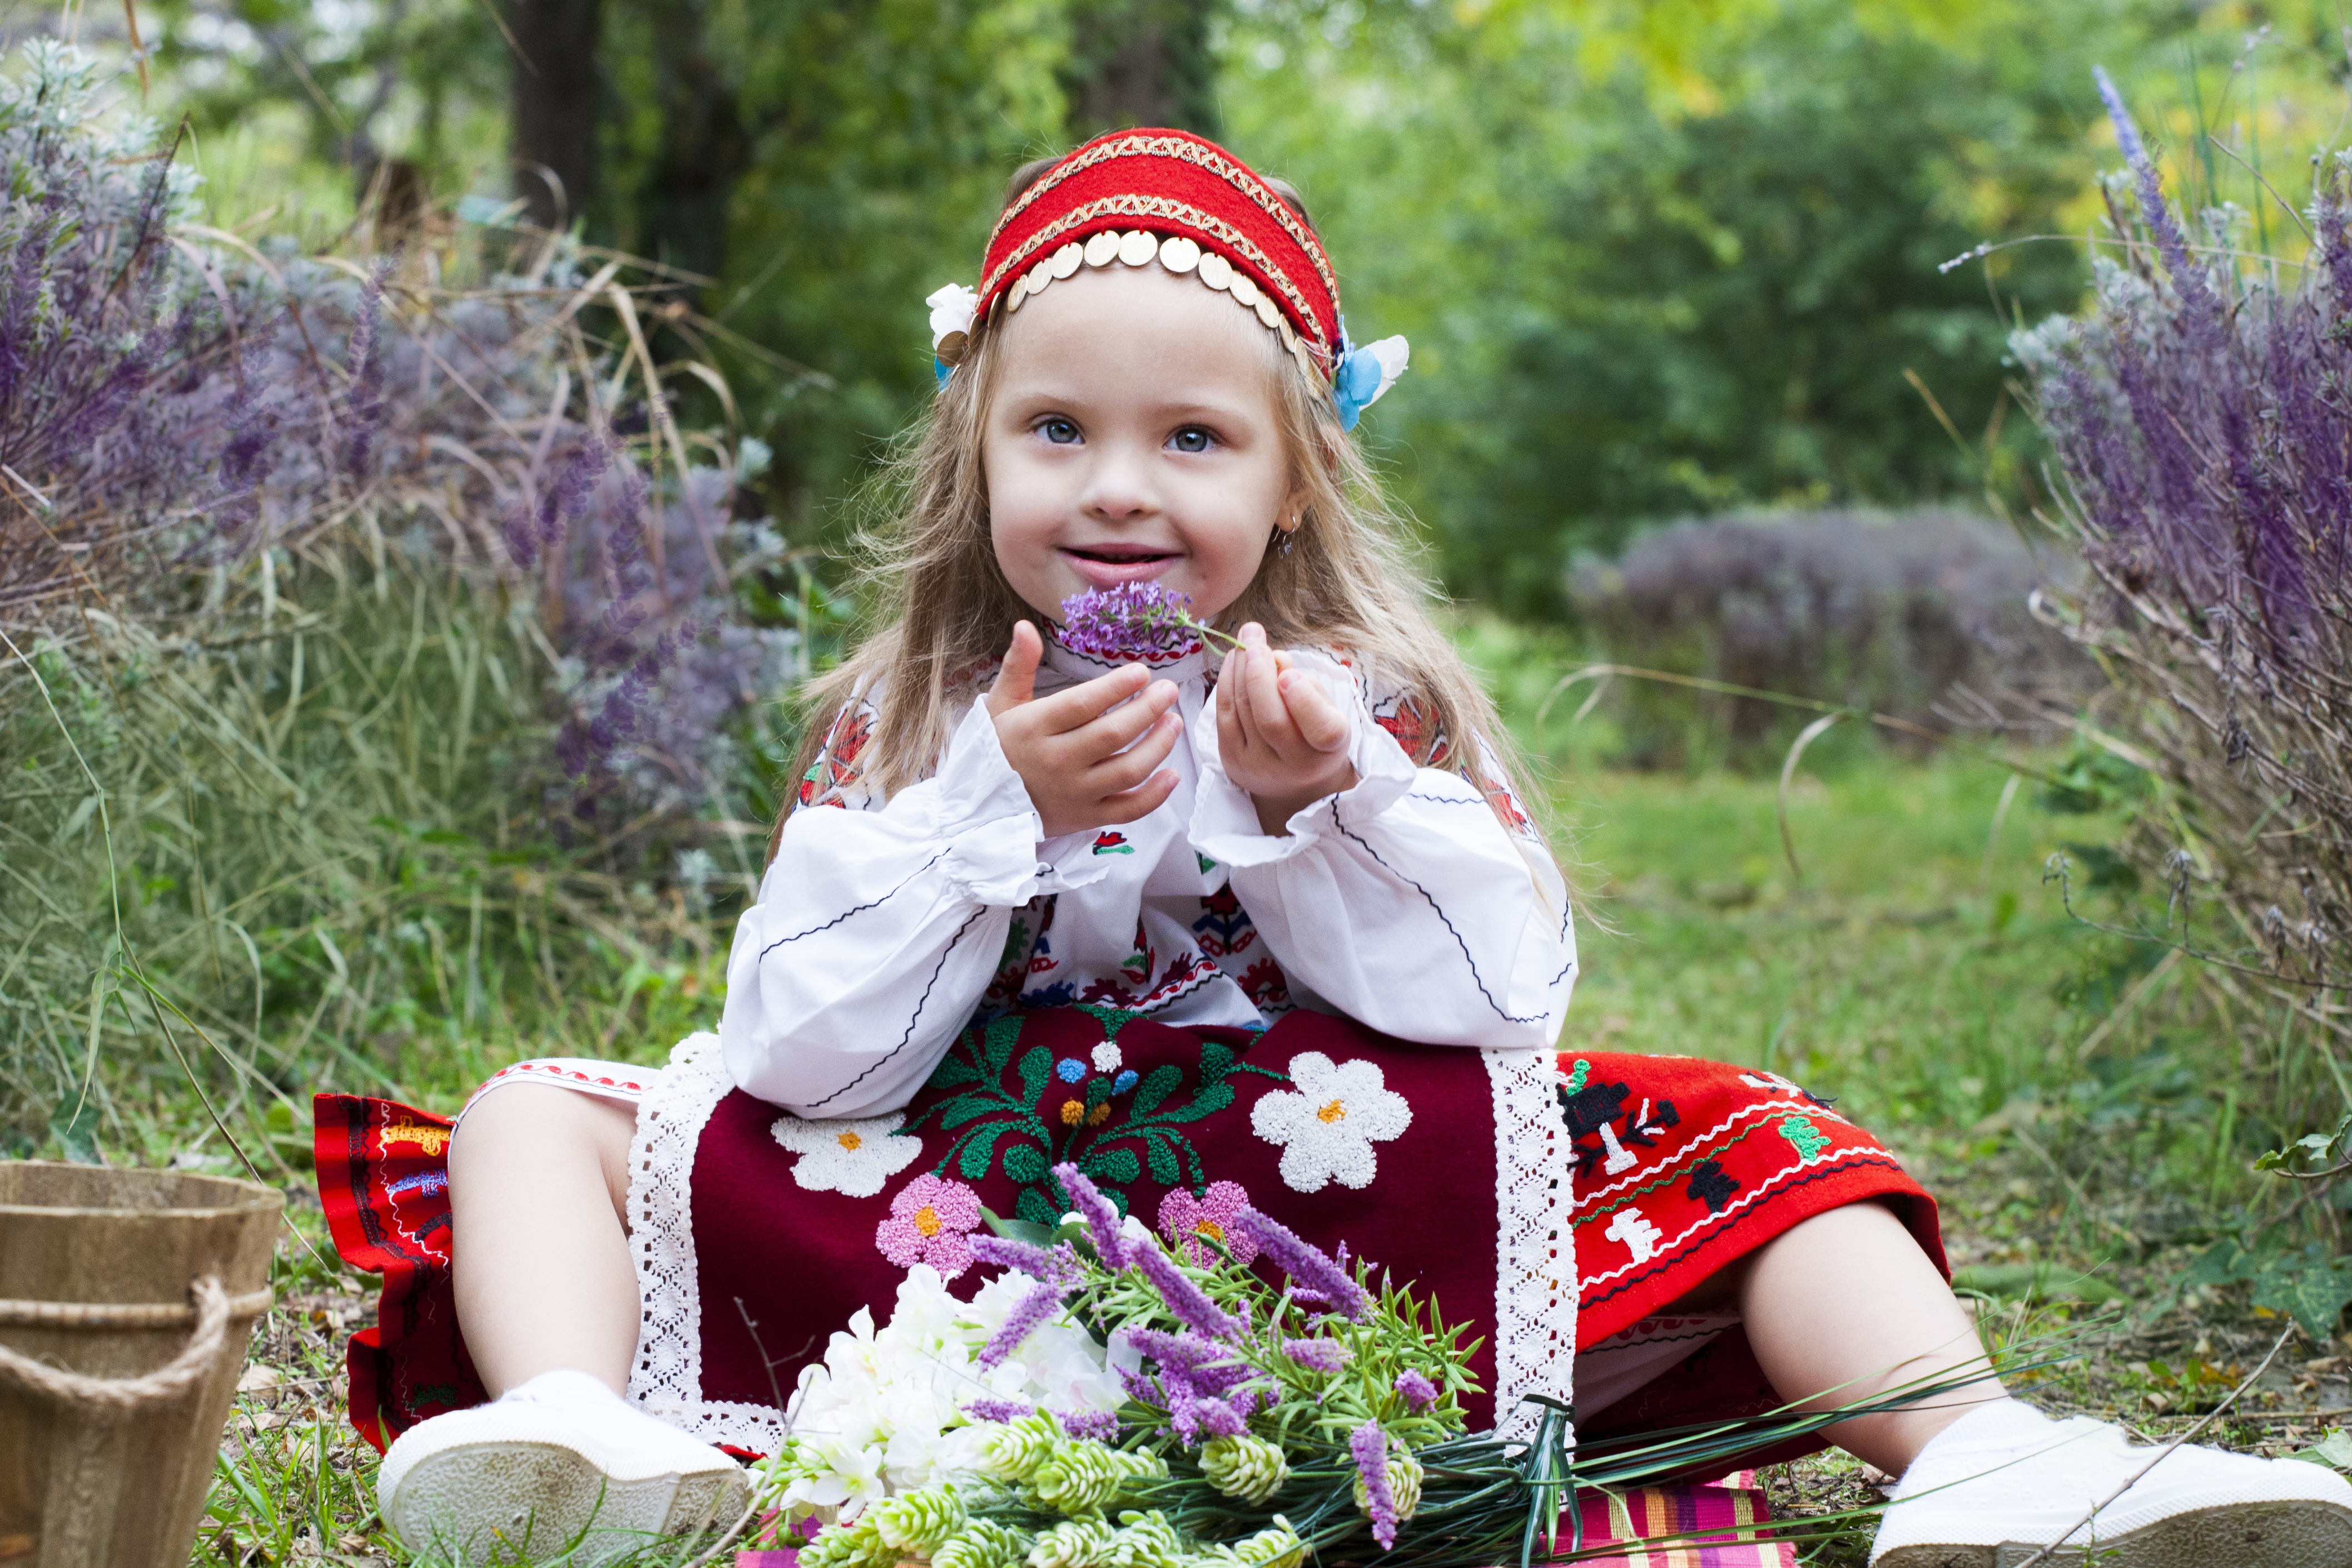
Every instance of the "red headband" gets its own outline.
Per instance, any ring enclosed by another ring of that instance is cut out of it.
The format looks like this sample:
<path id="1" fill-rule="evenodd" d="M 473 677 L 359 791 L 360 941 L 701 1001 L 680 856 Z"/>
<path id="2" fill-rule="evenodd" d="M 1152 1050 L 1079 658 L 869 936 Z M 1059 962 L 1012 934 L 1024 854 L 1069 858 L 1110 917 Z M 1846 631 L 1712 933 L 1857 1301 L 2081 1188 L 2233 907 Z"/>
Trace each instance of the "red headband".
<path id="1" fill-rule="evenodd" d="M 1336 280 L 1328 258 L 1307 223 L 1244 163 L 1205 139 L 1177 130 L 1142 129 L 1108 133 L 1085 144 L 1054 163 L 1004 211 L 987 245 L 974 321 L 992 321 L 1001 306 L 1017 309 L 1022 298 L 1087 263 L 1101 267 L 1115 255 L 1140 266 L 1158 254 L 1172 271 L 1200 266 L 1203 281 L 1234 293 L 1296 346 L 1308 368 L 1327 380 L 1333 374 L 1340 335 Z"/>

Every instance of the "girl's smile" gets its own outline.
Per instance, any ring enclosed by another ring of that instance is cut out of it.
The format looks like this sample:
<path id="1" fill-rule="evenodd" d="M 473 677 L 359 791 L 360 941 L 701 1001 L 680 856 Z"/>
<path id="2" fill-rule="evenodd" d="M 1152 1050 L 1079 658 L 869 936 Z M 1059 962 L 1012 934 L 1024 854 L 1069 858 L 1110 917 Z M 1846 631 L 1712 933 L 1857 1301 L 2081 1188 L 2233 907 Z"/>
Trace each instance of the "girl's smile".
<path id="1" fill-rule="evenodd" d="M 1226 296 L 1153 265 L 1087 269 L 1027 300 L 1001 327 L 1003 357 L 982 435 L 993 550 L 1008 584 L 1038 614 L 1058 620 L 1060 602 L 1076 593 L 1149 581 L 1190 596 L 1201 616 L 1212 618 L 1236 601 L 1256 575 L 1272 531 L 1297 510 L 1277 420 L 1274 375 L 1295 373 L 1263 324 Z"/>

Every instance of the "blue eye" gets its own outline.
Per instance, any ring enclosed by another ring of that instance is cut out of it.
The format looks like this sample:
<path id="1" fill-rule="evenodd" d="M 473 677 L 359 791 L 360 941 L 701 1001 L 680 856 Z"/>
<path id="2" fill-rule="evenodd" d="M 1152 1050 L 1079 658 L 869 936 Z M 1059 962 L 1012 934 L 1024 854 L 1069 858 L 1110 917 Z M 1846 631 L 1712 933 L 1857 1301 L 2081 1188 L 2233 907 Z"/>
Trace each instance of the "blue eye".
<path id="1" fill-rule="evenodd" d="M 1073 421 L 1057 416 L 1045 420 L 1035 428 L 1050 444 L 1064 445 L 1077 444 L 1081 435 Z"/>
<path id="2" fill-rule="evenodd" d="M 1198 426 L 1187 426 L 1176 432 L 1170 439 L 1170 445 L 1178 451 L 1190 454 L 1204 453 L 1214 445 L 1215 438 L 1211 433 Z"/>

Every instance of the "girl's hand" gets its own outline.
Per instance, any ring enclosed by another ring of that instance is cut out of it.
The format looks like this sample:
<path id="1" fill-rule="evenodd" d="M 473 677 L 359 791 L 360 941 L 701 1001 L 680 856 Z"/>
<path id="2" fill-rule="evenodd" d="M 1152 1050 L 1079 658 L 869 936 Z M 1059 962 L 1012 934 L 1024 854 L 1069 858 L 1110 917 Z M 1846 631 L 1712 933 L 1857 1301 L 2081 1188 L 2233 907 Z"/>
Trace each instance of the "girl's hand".
<path id="1" fill-rule="evenodd" d="M 1354 785 L 1359 776 L 1346 756 L 1351 734 L 1350 718 L 1309 674 L 1291 668 L 1289 657 L 1271 651 L 1262 626 L 1251 622 L 1239 630 L 1240 647 L 1229 654 L 1223 666 L 1216 692 L 1220 759 L 1229 778 L 1253 796 L 1262 828 L 1270 837 L 1286 836 L 1288 817 L 1310 804 Z"/>
<path id="2" fill-rule="evenodd" d="M 985 700 L 1005 756 L 1025 786 L 1046 838 L 1138 820 L 1164 804 L 1179 782 L 1176 773 L 1159 769 L 1183 730 L 1182 720 L 1171 712 L 1178 695 L 1172 682 L 1151 681 L 1145 666 L 1131 665 L 1040 700 L 1034 696 L 1034 679 L 1042 658 L 1042 639 L 1033 624 L 1020 621 L 997 679 Z"/>

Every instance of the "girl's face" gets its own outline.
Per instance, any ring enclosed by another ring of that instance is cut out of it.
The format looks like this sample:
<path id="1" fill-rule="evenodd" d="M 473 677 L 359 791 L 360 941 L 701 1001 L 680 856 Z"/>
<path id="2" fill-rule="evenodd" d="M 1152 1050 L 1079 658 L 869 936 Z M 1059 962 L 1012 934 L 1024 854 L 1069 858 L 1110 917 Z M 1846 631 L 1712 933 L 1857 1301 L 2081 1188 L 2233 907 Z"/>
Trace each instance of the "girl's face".
<path id="1" fill-rule="evenodd" d="M 983 425 L 982 449 L 994 552 L 1009 584 L 1032 608 L 1058 622 L 1062 599 L 1087 590 L 1146 580 L 1191 596 L 1196 615 L 1212 619 L 1235 602 L 1255 576 L 1274 527 L 1294 512 L 1289 465 L 1279 437 L 1273 375 L 1290 367 L 1267 347 L 1272 335 L 1252 314 L 1190 276 L 1171 275 L 1156 266 L 1085 268 L 1033 297 L 1002 327 L 1000 376 Z"/>

